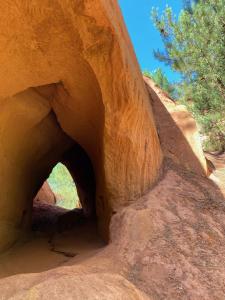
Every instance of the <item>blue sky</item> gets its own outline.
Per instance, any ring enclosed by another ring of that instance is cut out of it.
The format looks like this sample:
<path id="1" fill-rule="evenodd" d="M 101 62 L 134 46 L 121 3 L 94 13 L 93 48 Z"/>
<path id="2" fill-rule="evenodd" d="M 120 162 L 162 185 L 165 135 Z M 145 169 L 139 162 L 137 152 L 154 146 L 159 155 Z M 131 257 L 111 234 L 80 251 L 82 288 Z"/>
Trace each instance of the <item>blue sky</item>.
<path id="1" fill-rule="evenodd" d="M 153 51 L 155 49 L 163 49 L 163 45 L 160 36 L 158 32 L 155 28 L 151 20 L 150 15 L 152 7 L 158 7 L 160 12 L 163 11 L 167 4 L 172 7 L 175 14 L 179 16 L 179 13 L 182 8 L 183 1 L 181 0 L 125 0 L 118 0 L 131 38 L 138 60 L 142 70 L 154 71 L 157 67 L 161 67 L 171 82 L 178 80 L 180 78 L 179 74 L 172 72 L 170 68 L 161 63 L 154 58 Z"/>

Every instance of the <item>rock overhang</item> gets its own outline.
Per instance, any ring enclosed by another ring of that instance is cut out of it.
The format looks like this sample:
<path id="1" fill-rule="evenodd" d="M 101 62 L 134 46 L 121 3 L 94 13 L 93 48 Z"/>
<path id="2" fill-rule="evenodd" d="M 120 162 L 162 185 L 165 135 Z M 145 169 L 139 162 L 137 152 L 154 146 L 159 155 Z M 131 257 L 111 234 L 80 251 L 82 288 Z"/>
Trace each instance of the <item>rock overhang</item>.
<path id="1" fill-rule="evenodd" d="M 161 151 L 147 92 L 127 33 L 117 5 L 113 3 L 113 8 L 102 1 L 93 2 L 83 1 L 48 3 L 9 1 L 1 8 L 0 58 L 1 68 L 0 73 L 2 80 L 0 84 L 0 114 L 15 115 L 4 122 L 5 116 L 0 119 L 1 145 L 0 155 L 2 167 L 0 177 L 1 185 L 5 187 L 1 194 L 0 203 L 1 212 L 0 221 L 6 227 L 20 229 L 30 218 L 30 202 L 56 162 L 60 161 L 62 156 L 75 142 L 83 149 L 92 164 L 96 185 L 95 201 L 100 231 L 105 238 L 109 237 L 108 229 L 111 215 L 121 207 L 145 193 L 157 179 L 162 159 Z M 9 185 L 14 187 L 8 194 Z M 14 154 L 17 158 L 10 161 Z M 0 245 L 4 245 L 0 236 Z M 23 174 L 28 174 L 29 180 Z"/>

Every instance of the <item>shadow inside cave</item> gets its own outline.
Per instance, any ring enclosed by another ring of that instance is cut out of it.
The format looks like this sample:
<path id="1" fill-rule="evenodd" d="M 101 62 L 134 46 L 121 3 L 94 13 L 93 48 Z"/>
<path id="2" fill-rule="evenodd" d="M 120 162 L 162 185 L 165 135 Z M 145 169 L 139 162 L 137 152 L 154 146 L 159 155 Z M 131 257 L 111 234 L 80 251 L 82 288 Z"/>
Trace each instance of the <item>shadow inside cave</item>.
<path id="1" fill-rule="evenodd" d="M 150 295 L 154 294 L 155 282 L 152 278 L 158 279 L 155 267 L 151 268 L 150 262 L 146 267 L 149 272 L 143 272 L 144 268 L 138 258 L 159 256 L 162 262 L 164 257 L 171 266 L 170 270 L 176 266 L 185 271 L 184 259 L 188 261 L 188 269 L 186 273 L 192 275 L 190 266 L 196 267 L 202 260 L 202 251 L 206 252 L 205 261 L 216 258 L 221 258 L 225 248 L 223 236 L 215 235 L 213 222 L 217 221 L 223 230 L 223 221 L 225 213 L 224 196 L 218 186 L 209 179 L 186 170 L 182 165 L 177 165 L 173 162 L 165 160 L 161 180 L 158 184 L 162 196 L 155 195 L 155 202 L 152 206 L 154 189 L 131 205 L 136 206 L 135 217 L 130 223 L 126 223 L 126 210 L 118 218 L 116 227 L 114 223 L 113 235 L 117 237 L 120 250 L 124 264 L 121 268 L 127 263 L 127 257 L 131 257 L 135 265 L 130 266 L 129 278 L 136 286 Z M 46 209 L 47 221 L 42 230 L 36 230 L 30 240 L 13 248 L 0 259 L 0 278 L 23 273 L 36 273 L 66 265 L 71 265 L 82 262 L 102 249 L 105 245 L 99 237 L 95 218 L 86 218 L 83 211 L 79 209 L 70 212 L 57 208 L 57 212 Z M 166 133 L 168 133 L 167 129 L 175 129 L 175 137 L 170 140 L 174 141 L 173 148 L 185 149 L 189 155 L 185 158 L 193 162 L 202 172 L 200 163 L 184 136 L 182 132 L 166 110 L 162 104 L 159 109 L 166 114 L 166 118 L 160 118 L 160 112 L 154 112 Z M 154 214 L 159 221 L 164 220 L 165 228 L 157 232 L 159 239 L 153 239 L 151 235 L 147 234 L 139 240 L 131 239 L 131 233 L 139 233 L 139 224 L 145 222 L 143 226 L 147 233 L 152 232 L 152 222 L 147 222 Z M 163 275 L 157 283 L 161 290 L 165 289 L 168 293 L 173 290 L 168 274 L 163 270 Z M 55 213 L 59 214 L 57 220 L 61 219 L 70 224 L 61 229 L 59 225 L 51 227 L 48 222 Z M 199 274 L 204 278 L 205 274 L 211 276 L 209 281 L 215 284 L 215 280 L 208 266 L 202 264 Z M 180 177 L 176 183 L 172 176 L 166 176 L 173 169 Z M 190 253 L 183 255 L 180 250 L 185 245 L 191 248 Z M 150 211 L 146 215 L 146 220 L 142 220 L 148 198 Z M 190 235 L 184 229 L 184 224 L 196 234 Z M 194 222 L 186 213 L 190 212 L 197 216 Z M 170 218 L 172 212 L 178 217 L 176 222 Z M 163 247 L 159 248 L 157 241 L 165 243 Z M 209 232 L 211 236 L 209 241 L 204 233 Z M 182 261 L 174 258 L 182 254 Z M 214 267 L 220 272 L 220 265 Z M 69 222 L 70 216 L 74 225 Z M 182 279 L 178 278 L 177 281 L 182 283 Z M 157 211 L 157 203 L 161 205 Z M 146 243 L 150 247 L 142 247 Z M 114 252 L 114 258 L 119 254 Z M 145 250 L 134 251 L 138 248 Z M 164 147 L 168 146 L 165 140 Z M 42 224 L 37 222 L 38 226 Z M 124 239 L 126 247 L 124 247 Z"/>
<path id="2" fill-rule="evenodd" d="M 105 244 L 98 233 L 97 222 L 96 218 L 87 218 L 84 213 L 82 208 L 77 208 L 70 210 L 50 204 L 41 204 L 33 207 L 32 232 L 21 241 L 16 244 L 9 250 L 0 256 L 0 278 L 12 276 L 17 274 L 34 273 L 38 273 L 59 267 L 61 265 L 73 265 L 81 262 L 95 254 L 106 245 Z"/>
<path id="3" fill-rule="evenodd" d="M 36 230 L 28 237 L 0 256 L 0 278 L 8 277 L 16 274 L 37 273 L 45 271 L 59 267 L 61 265 L 73 265 L 90 257 L 105 246 L 105 244 L 100 237 L 98 233 L 96 221 L 94 220 L 84 218 L 81 209 L 76 209 L 68 212 L 61 208 L 57 208 L 57 213 L 53 207 L 45 207 L 45 216 L 47 215 L 50 219 L 55 218 L 56 212 L 63 225 L 63 229 L 49 226 L 49 219 L 45 226 L 41 225 L 41 231 Z M 42 219 L 43 217 L 43 210 L 42 212 Z M 73 226 L 70 225 L 72 221 Z"/>
<path id="4" fill-rule="evenodd" d="M 77 197 L 74 201 L 73 205 L 68 210 L 66 203 L 62 205 L 61 201 L 64 196 L 60 194 L 61 198 L 59 203 L 57 199 L 59 195 L 55 194 L 46 180 L 40 189 L 33 201 L 32 214 L 32 225 L 28 235 L 27 235 L 6 252 L 0 255 L 0 278 L 6 277 L 18 274 L 31 273 L 37 273 L 56 268 L 61 265 L 66 265 L 75 264 L 81 262 L 94 254 L 106 245 L 103 241 L 98 232 L 98 228 L 95 204 L 95 176 L 91 161 L 86 153 L 79 144 L 73 142 L 73 146 L 61 156 L 60 162 L 67 170 L 76 189 L 77 193 L 72 195 Z M 61 186 L 61 191 L 65 192 L 61 181 L 63 178 L 59 176 L 57 185 Z"/>

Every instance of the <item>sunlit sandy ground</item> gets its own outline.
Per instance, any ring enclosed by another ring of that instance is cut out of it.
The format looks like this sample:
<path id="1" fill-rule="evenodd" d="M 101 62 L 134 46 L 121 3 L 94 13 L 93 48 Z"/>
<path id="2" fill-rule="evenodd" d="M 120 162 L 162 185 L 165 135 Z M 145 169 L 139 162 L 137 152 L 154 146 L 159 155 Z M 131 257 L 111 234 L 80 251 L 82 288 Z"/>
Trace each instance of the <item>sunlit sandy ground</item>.
<path id="1" fill-rule="evenodd" d="M 210 176 L 210 180 L 211 179 L 220 187 L 224 194 L 225 192 L 225 153 L 218 155 L 209 154 L 207 153 L 206 155 L 209 160 L 213 163 L 216 169 L 215 170 Z"/>

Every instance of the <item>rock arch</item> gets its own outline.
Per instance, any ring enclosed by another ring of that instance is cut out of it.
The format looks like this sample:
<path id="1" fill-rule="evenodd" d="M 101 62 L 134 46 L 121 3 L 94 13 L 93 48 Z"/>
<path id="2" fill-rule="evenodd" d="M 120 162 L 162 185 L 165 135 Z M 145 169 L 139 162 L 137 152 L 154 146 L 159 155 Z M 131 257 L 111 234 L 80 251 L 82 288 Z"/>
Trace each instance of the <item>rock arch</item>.
<path id="1" fill-rule="evenodd" d="M 108 237 L 108 228 L 111 215 L 121 207 L 145 193 L 157 178 L 162 158 L 160 147 L 147 92 L 118 7 L 114 2 L 97 1 L 33 1 L 27 2 L 10 0 L 1 5 L 0 16 L 0 79 L 0 160 L 1 164 L 0 175 L 1 192 L 0 197 L 0 249 L 5 249 L 17 239 L 19 232 L 29 224 L 31 200 L 47 176 L 51 168 L 73 145 L 74 141 L 82 147 L 92 163 L 96 181 L 96 206 L 100 231 L 104 237 Z"/>

